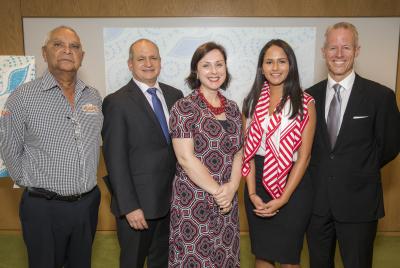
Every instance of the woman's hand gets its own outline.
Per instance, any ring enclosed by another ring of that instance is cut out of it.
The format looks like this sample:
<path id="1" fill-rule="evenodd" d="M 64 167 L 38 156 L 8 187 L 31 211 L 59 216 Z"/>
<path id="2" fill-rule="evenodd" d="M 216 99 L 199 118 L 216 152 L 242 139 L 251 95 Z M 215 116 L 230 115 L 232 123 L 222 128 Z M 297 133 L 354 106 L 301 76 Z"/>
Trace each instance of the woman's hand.
<path id="1" fill-rule="evenodd" d="M 251 197 L 251 201 L 252 201 L 256 208 L 253 210 L 257 216 L 264 217 L 271 217 L 275 215 L 280 211 L 278 210 L 288 202 L 284 199 L 280 198 L 276 199 L 274 199 L 266 203 L 262 202 L 261 198 L 256 195 L 252 195 Z M 262 207 L 260 202 L 260 200 L 259 202 L 260 199 L 262 203 Z M 257 207 L 255 204 L 256 202 L 258 205 Z M 259 199 L 258 201 L 257 198 Z"/>
<path id="2" fill-rule="evenodd" d="M 276 212 L 275 215 L 278 211 L 279 213 L 279 209 L 284 206 L 287 202 L 286 200 L 282 198 L 277 198 L 279 199 L 274 199 L 270 201 L 266 204 L 266 210 L 268 213 L 272 213 Z"/>
<path id="3" fill-rule="evenodd" d="M 257 216 L 262 217 L 270 217 L 275 215 L 276 213 L 271 214 L 266 210 L 266 206 L 267 204 L 263 202 L 263 200 L 256 194 L 252 194 L 251 196 L 250 194 L 250 199 L 253 204 L 255 208 L 253 211 Z"/>
<path id="4" fill-rule="evenodd" d="M 220 207 L 220 214 L 225 214 L 229 213 L 232 209 L 233 207 L 233 203 L 230 203 L 229 206 L 224 208 Z"/>
<path id="5" fill-rule="evenodd" d="M 214 198 L 216 202 L 221 209 L 225 209 L 231 206 L 233 198 L 236 192 L 236 188 L 234 186 L 231 182 L 227 182 L 219 187 L 217 191 L 213 195 Z"/>
<path id="6" fill-rule="evenodd" d="M 251 201 L 255 208 L 255 210 L 261 210 L 265 208 L 265 203 L 263 201 L 257 194 L 254 193 L 249 196 L 249 197 Z"/>

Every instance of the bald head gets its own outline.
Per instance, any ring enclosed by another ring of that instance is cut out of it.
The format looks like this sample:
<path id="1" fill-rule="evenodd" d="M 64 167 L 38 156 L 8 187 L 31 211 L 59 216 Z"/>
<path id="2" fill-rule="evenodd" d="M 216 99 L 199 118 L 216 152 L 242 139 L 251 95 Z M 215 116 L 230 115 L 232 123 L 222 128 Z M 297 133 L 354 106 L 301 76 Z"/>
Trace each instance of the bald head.
<path id="1" fill-rule="evenodd" d="M 158 55 L 159 54 L 159 50 L 157 45 L 152 41 L 148 39 L 142 38 L 143 39 L 139 39 L 132 43 L 130 47 L 129 48 L 129 59 L 133 59 L 134 47 L 140 45 L 145 45 L 154 46 L 154 47 L 157 51 Z"/>

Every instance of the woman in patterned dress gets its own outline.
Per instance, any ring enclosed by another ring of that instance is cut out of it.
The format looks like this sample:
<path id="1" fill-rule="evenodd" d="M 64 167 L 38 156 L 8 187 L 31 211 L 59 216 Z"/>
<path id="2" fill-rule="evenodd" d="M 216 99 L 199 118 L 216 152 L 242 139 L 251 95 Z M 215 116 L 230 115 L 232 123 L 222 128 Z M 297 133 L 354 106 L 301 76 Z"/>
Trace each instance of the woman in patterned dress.
<path id="1" fill-rule="evenodd" d="M 198 47 L 192 58 L 191 65 L 191 72 L 186 81 L 193 92 L 186 97 L 178 101 L 173 107 L 170 114 L 170 127 L 173 146 L 178 160 L 176 175 L 173 184 L 171 211 L 169 247 L 169 267 L 239 267 L 239 228 L 237 191 L 241 177 L 242 145 L 242 133 L 241 114 L 236 103 L 225 98 L 219 91 L 228 87 L 230 77 L 226 65 L 226 53 L 223 47 L 213 42 L 208 42 Z"/>
<path id="2" fill-rule="evenodd" d="M 252 251 L 256 258 L 256 267 L 274 267 L 275 262 L 280 263 L 282 268 L 299 267 L 304 235 L 311 214 L 312 202 L 312 191 L 310 178 L 306 170 L 310 157 L 316 121 L 315 107 L 313 98 L 301 90 L 295 55 L 291 47 L 284 40 L 277 39 L 269 41 L 260 52 L 256 76 L 252 89 L 244 102 L 243 113 L 249 122 L 244 149 L 244 156 L 242 172 L 246 176 L 245 203 L 249 226 Z"/>

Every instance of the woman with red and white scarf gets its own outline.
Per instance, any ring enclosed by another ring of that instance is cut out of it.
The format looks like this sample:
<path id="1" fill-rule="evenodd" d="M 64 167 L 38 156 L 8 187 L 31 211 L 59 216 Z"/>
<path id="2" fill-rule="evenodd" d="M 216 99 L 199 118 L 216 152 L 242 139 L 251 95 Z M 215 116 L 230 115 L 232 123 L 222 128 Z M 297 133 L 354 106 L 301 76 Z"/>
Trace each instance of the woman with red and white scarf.
<path id="1" fill-rule="evenodd" d="M 242 175 L 246 177 L 245 203 L 249 226 L 252 251 L 256 258 L 256 267 L 274 267 L 275 263 L 280 263 L 282 268 L 295 267 L 300 267 L 300 256 L 302 248 L 304 235 L 311 212 L 312 202 L 312 188 L 310 178 L 306 171 L 310 157 L 316 122 L 316 112 L 313 98 L 301 90 L 296 59 L 294 51 L 284 40 L 276 39 L 268 42 L 260 52 L 255 80 L 251 90 L 244 101 L 243 112 L 247 122 L 247 133 L 245 142 Z"/>

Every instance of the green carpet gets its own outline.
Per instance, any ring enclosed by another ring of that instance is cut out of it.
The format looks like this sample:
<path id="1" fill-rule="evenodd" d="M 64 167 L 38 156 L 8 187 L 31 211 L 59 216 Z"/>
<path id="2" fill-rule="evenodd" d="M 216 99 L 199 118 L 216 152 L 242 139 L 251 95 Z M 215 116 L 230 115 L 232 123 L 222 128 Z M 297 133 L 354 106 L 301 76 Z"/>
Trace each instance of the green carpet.
<path id="1" fill-rule="evenodd" d="M 27 256 L 21 234 L 18 232 L 6 232 L 0 232 L 0 268 L 23 268 L 27 267 Z M 97 232 L 93 248 L 93 257 L 92 268 L 111 268 L 118 267 L 118 257 L 119 251 L 117 239 L 115 233 L 111 232 Z M 374 261 L 373 268 L 396 268 L 400 267 L 400 236 L 386 236 L 378 234 L 375 242 Z M 249 237 L 246 233 L 241 236 L 241 268 L 254 267 L 254 258 L 251 253 Z M 306 245 L 304 245 L 301 262 L 302 267 L 308 267 L 308 254 Z M 343 268 L 337 251 L 336 258 L 337 268 Z"/>

